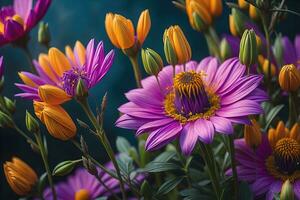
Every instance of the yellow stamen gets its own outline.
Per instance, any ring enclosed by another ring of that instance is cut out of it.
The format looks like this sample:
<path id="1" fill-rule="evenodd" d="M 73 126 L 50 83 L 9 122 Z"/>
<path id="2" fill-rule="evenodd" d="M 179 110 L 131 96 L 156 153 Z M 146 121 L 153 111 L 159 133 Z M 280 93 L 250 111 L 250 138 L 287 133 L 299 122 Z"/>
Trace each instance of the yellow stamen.
<path id="1" fill-rule="evenodd" d="M 82 189 L 78 191 L 75 193 L 75 200 L 90 200 L 90 195 L 88 190 L 86 189 Z"/>
<path id="2" fill-rule="evenodd" d="M 190 97 L 193 95 L 197 95 L 199 92 L 199 91 L 204 89 L 203 84 L 203 82 L 200 74 L 194 71 L 189 71 L 191 72 L 182 72 L 176 75 L 174 79 L 174 89 L 179 92 L 180 95 L 184 95 Z"/>

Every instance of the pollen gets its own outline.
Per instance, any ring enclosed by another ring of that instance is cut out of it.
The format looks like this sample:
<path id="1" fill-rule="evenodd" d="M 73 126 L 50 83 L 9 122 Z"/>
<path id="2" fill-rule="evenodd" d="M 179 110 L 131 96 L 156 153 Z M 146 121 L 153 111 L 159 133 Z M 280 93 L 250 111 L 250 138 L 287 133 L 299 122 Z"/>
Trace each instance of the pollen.
<path id="1" fill-rule="evenodd" d="M 190 71 L 188 72 L 182 72 L 178 74 L 174 77 L 174 89 L 179 92 L 180 95 L 185 95 L 189 97 L 190 97 L 193 95 L 197 95 L 202 90 L 204 90 L 204 88 L 201 74 L 194 71 Z"/>
<path id="2" fill-rule="evenodd" d="M 75 193 L 75 200 L 88 200 L 92 199 L 90 197 L 89 191 L 86 189 L 82 189 L 78 191 Z"/>

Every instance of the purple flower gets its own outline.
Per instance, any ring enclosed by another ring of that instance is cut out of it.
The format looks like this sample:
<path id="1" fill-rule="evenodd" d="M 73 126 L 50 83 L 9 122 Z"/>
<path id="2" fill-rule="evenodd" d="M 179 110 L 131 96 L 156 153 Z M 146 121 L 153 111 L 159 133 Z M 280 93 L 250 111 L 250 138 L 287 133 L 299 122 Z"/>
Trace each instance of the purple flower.
<path id="1" fill-rule="evenodd" d="M 102 179 L 100 183 L 97 178 L 89 173 L 85 168 L 78 168 L 74 173 L 74 174 L 69 176 L 66 181 L 60 183 L 55 186 L 56 191 L 58 200 L 69 200 L 96 199 L 96 197 L 108 197 L 112 196 L 111 192 L 116 194 L 120 193 L 120 189 L 119 180 L 115 179 L 105 172 L 99 169 L 98 170 L 98 176 Z M 45 200 L 53 200 L 51 189 L 47 188 L 44 192 L 44 196 Z M 135 178 L 136 183 L 141 183 L 146 177 L 142 174 L 138 174 Z M 114 166 L 113 166 L 112 162 L 108 162 L 105 167 L 110 170 L 114 170 Z M 129 189 L 127 185 L 125 189 Z M 105 183 L 105 186 L 101 183 Z M 108 187 L 110 191 L 107 190 Z"/>
<path id="2" fill-rule="evenodd" d="M 282 38 L 283 54 L 283 63 L 284 65 L 289 64 L 294 64 L 299 70 L 300 68 L 300 35 L 298 35 L 295 37 L 294 44 L 291 42 L 289 38 L 285 36 L 285 37 Z"/>
<path id="3" fill-rule="evenodd" d="M 300 173 L 299 169 L 300 153 L 299 127 L 296 123 L 291 130 L 287 129 L 281 121 L 275 129 L 270 129 L 268 135 L 263 135 L 262 142 L 259 147 L 255 150 L 249 147 L 246 143 L 244 139 L 239 139 L 235 140 L 236 157 L 237 165 L 238 178 L 249 183 L 253 192 L 257 197 L 261 197 L 265 195 L 267 200 L 273 200 L 274 194 L 279 193 L 284 182 L 288 180 L 293 184 L 295 196 L 300 200 Z M 231 170 L 227 170 L 227 176 L 232 174 Z"/>
<path id="4" fill-rule="evenodd" d="M 187 155 L 191 153 L 198 139 L 206 144 L 212 142 L 215 132 L 226 134 L 233 134 L 233 123 L 246 124 L 250 123 L 247 116 L 263 113 L 260 103 L 268 98 L 265 92 L 258 88 L 263 76 L 255 75 L 245 76 L 246 67 L 240 63 L 237 58 L 228 59 L 223 64 L 219 65 L 218 60 L 212 57 L 207 57 L 198 64 L 193 61 L 187 63 L 185 72 L 182 65 L 176 67 L 176 74 L 173 79 L 173 68 L 170 66 L 165 67 L 158 75 L 159 85 L 154 76 L 148 77 L 142 81 L 142 88 L 132 90 L 125 94 L 129 102 L 119 108 L 120 112 L 125 113 L 116 121 L 116 126 L 124 128 L 137 130 L 136 134 L 149 133 L 145 146 L 147 150 L 155 150 L 161 148 L 175 139 L 179 138 L 181 148 L 183 153 Z"/>
<path id="5" fill-rule="evenodd" d="M 37 0 L 33 7 L 33 0 L 14 0 L 13 6 L 6 6 L 1 8 L 0 13 L 0 46 L 14 41 L 22 37 L 36 25 L 42 18 L 45 14 L 52 0 Z"/>
<path id="6" fill-rule="evenodd" d="M 91 39 L 86 48 L 78 41 L 77 41 L 73 50 L 68 46 L 66 48 L 66 56 L 62 52 L 55 48 L 51 48 L 48 53 L 48 55 L 44 54 L 40 54 L 38 61 L 34 60 L 34 65 L 39 75 L 35 75 L 27 72 L 20 72 L 19 75 L 24 84 L 15 84 L 24 92 L 16 95 L 27 99 L 31 99 L 39 101 L 43 100 L 44 101 L 51 104 L 55 101 L 56 103 L 61 101 L 62 102 L 69 99 L 68 96 L 74 96 L 76 87 L 79 79 L 83 80 L 88 90 L 99 82 L 106 74 L 112 65 L 114 56 L 114 51 L 112 50 L 105 56 L 103 42 L 100 42 L 96 47 L 94 39 Z M 48 99 L 46 98 L 50 96 L 55 96 L 55 92 L 57 92 L 56 98 Z M 64 100 L 59 100 L 59 98 L 64 98 Z"/>

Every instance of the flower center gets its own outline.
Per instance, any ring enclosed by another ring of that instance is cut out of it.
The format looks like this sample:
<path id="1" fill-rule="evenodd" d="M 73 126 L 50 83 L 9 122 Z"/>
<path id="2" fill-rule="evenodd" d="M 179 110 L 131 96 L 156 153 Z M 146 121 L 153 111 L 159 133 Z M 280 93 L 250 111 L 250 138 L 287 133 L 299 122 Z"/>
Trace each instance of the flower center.
<path id="1" fill-rule="evenodd" d="M 75 200 L 89 200 L 91 199 L 89 191 L 86 189 L 82 189 L 80 190 L 75 193 Z"/>
<path id="2" fill-rule="evenodd" d="M 276 165 L 278 166 L 281 171 L 289 174 L 294 172 L 295 170 L 299 169 L 300 163 L 300 144 L 295 140 L 291 138 L 283 138 L 276 143 L 274 150 L 274 157 Z"/>
<path id="3" fill-rule="evenodd" d="M 179 73 L 174 77 L 174 81 L 173 90 L 167 95 L 165 99 L 164 106 L 166 114 L 183 123 L 196 120 L 200 118 L 204 118 L 207 119 L 214 114 L 216 110 L 220 107 L 220 104 L 218 96 L 209 91 L 204 85 L 202 78 L 203 74 L 192 71 L 187 72 L 183 72 Z"/>
<path id="4" fill-rule="evenodd" d="M 78 83 L 79 79 L 82 79 L 87 87 L 88 87 L 89 83 L 89 80 L 87 76 L 85 71 L 78 67 L 73 67 L 72 69 L 65 72 L 64 73 L 62 79 L 62 84 L 63 88 L 66 92 L 68 94 L 72 96 L 76 95 L 75 94 L 76 87 Z"/>

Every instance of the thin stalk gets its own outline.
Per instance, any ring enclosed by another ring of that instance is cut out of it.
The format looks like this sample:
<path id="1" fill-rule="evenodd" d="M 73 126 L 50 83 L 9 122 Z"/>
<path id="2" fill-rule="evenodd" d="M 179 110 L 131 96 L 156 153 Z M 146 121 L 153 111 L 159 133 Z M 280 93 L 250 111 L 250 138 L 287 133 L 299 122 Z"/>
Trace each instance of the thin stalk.
<path id="1" fill-rule="evenodd" d="M 234 183 L 234 199 L 238 200 L 238 178 L 236 165 L 235 156 L 234 140 L 234 136 L 233 135 L 229 135 L 228 137 L 229 143 L 230 157 L 231 161 L 231 165 L 233 177 Z"/>
<path id="2" fill-rule="evenodd" d="M 267 81 L 268 91 L 270 95 L 271 93 L 271 89 L 272 85 L 271 83 L 272 79 L 271 70 L 271 54 L 270 47 L 271 49 L 270 44 L 270 35 L 267 25 L 265 17 L 263 15 L 262 20 L 262 22 L 265 35 L 266 39 L 267 58 L 268 62 L 268 74 Z"/>
<path id="3" fill-rule="evenodd" d="M 125 187 L 124 186 L 123 180 L 121 174 L 120 169 L 117 162 L 112 148 L 109 141 L 108 140 L 102 126 L 98 124 L 97 120 L 92 111 L 87 101 L 87 98 L 84 98 L 78 101 L 86 114 L 92 123 L 94 127 L 96 130 L 97 135 L 105 149 L 113 164 L 115 168 L 118 178 L 120 182 L 120 187 L 122 194 L 123 199 L 126 199 Z"/>
<path id="4" fill-rule="evenodd" d="M 31 138 L 25 133 L 15 124 L 14 127 L 15 130 L 22 136 L 27 140 L 27 142 L 34 146 L 36 149 L 39 149 L 38 143 L 37 145 L 36 142 L 34 142 L 32 138 Z"/>
<path id="5" fill-rule="evenodd" d="M 293 92 L 290 92 L 289 95 L 289 121 L 288 119 L 289 123 L 289 126 L 292 127 L 293 125 L 297 120 L 298 115 L 297 108 L 298 110 L 297 106 L 296 101 L 297 103 L 297 93 Z"/>
<path id="6" fill-rule="evenodd" d="M 36 140 L 38 144 L 40 151 L 41 155 L 44 165 L 47 175 L 49 184 L 52 192 L 53 198 L 55 200 L 57 200 L 57 197 L 53 182 L 51 173 L 47 156 L 47 154 L 43 141 L 42 141 L 40 133 L 38 132 L 39 133 L 35 133 Z"/>
<path id="7" fill-rule="evenodd" d="M 141 74 L 138 63 L 138 55 L 134 55 L 136 56 L 130 56 L 129 59 L 132 65 L 134 72 L 134 74 L 136 82 L 137 87 L 139 87 L 140 89 L 141 85 Z"/>
<path id="8" fill-rule="evenodd" d="M 204 145 L 204 144 L 200 142 L 200 147 L 203 154 L 203 158 L 207 166 L 208 171 L 212 184 L 213 188 L 215 192 L 215 194 L 218 200 L 222 199 L 221 198 L 221 189 L 217 173 L 216 165 L 211 149 L 212 148 L 208 145 Z"/>

